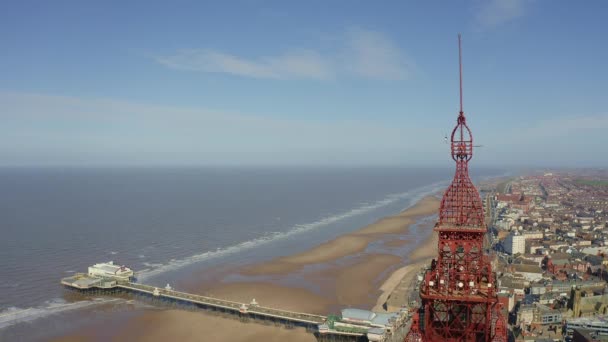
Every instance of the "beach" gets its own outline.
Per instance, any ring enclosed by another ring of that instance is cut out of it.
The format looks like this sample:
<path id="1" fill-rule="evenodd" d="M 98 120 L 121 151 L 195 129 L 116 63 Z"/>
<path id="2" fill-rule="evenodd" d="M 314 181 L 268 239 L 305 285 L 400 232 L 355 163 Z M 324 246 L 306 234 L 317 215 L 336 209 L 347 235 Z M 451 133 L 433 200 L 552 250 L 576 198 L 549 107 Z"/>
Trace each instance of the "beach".
<path id="1" fill-rule="evenodd" d="M 326 315 L 350 307 L 380 311 L 395 311 L 405 304 L 412 282 L 420 268 L 427 264 L 435 253 L 437 241 L 430 222 L 421 223 L 416 232 L 425 238 L 412 237 L 413 226 L 421 219 L 436 214 L 440 202 L 435 196 L 428 196 L 409 208 L 396 215 L 383 218 L 371 224 L 300 253 L 283 256 L 265 262 L 243 266 L 229 272 L 230 276 L 211 282 L 204 281 L 203 275 L 199 275 L 201 280 L 194 283 L 188 291 L 247 303 L 254 298 L 261 305 L 294 311 L 306 312 Z M 226 341 L 315 341 L 314 335 L 300 329 L 287 329 L 250 322 L 245 324 L 233 318 L 216 316 L 207 312 L 196 312 L 168 309 L 164 310 L 147 310 L 126 321 L 112 337 L 117 341 L 164 341 L 169 340 L 200 341 L 203 335 L 209 340 Z M 71 336 L 63 337 L 56 341 L 87 340 L 88 332 L 78 332 Z M 409 248 L 407 255 L 400 255 L 402 248 Z"/>

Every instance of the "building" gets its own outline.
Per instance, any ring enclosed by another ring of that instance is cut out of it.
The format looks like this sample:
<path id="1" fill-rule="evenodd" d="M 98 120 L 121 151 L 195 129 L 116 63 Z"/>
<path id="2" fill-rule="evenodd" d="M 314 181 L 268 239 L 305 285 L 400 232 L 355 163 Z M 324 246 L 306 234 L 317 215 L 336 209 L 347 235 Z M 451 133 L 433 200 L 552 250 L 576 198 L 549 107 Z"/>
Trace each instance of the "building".
<path id="1" fill-rule="evenodd" d="M 536 307 L 534 322 L 539 323 L 543 325 L 554 324 L 561 324 L 562 319 L 562 315 L 560 311 L 551 308 L 541 304 L 537 304 Z"/>
<path id="2" fill-rule="evenodd" d="M 589 292 L 585 291 L 586 292 L 581 291 L 580 288 L 573 288 L 570 297 L 570 307 L 572 310 L 572 317 L 576 318 L 581 317 L 591 317 L 597 315 L 604 315 L 608 314 L 608 294 L 602 294 Z"/>
<path id="3" fill-rule="evenodd" d="M 503 308 L 506 309 L 507 312 L 511 312 L 515 305 L 515 297 L 513 293 L 503 292 L 501 292 L 497 294 L 499 301 L 503 304 Z"/>
<path id="4" fill-rule="evenodd" d="M 525 196 L 523 192 L 519 194 L 499 194 L 495 197 L 495 201 L 508 203 L 510 207 L 521 210 L 526 214 L 530 209 L 534 207 L 534 201 L 532 196 Z"/>
<path id="5" fill-rule="evenodd" d="M 606 284 L 604 281 L 600 280 L 552 280 L 552 282 L 547 285 L 547 292 L 557 293 L 563 296 L 568 296 L 573 288 L 576 287 L 582 290 L 586 290 L 603 289 Z"/>
<path id="6" fill-rule="evenodd" d="M 535 265 L 520 264 L 516 264 L 511 266 L 515 274 L 520 274 L 525 279 L 530 282 L 533 282 L 541 280 L 543 276 L 543 271 L 539 266 Z"/>
<path id="7" fill-rule="evenodd" d="M 384 341 L 385 339 L 385 330 L 381 328 L 372 328 L 367 331 L 367 335 L 368 341 L 374 342 L 379 341 Z"/>
<path id="8" fill-rule="evenodd" d="M 592 317 L 584 317 L 568 319 L 566 322 L 566 335 L 572 337 L 574 329 L 584 329 L 599 336 L 608 336 L 608 317 L 604 316 L 596 316 Z"/>
<path id="9" fill-rule="evenodd" d="M 546 293 L 547 291 L 547 285 L 545 284 L 540 284 L 536 283 L 538 284 L 532 284 L 530 287 L 530 294 L 537 295 L 541 295 Z"/>
<path id="10" fill-rule="evenodd" d="M 524 236 L 519 234 L 515 231 L 514 231 L 506 237 L 503 243 L 503 246 L 506 252 L 510 254 L 524 254 L 526 250 L 525 247 L 525 240 L 526 240 Z"/>
<path id="11" fill-rule="evenodd" d="M 88 267 L 88 275 L 94 277 L 108 278 L 112 278 L 117 280 L 128 281 L 134 276 L 134 272 L 129 268 L 123 265 L 124 266 L 115 265 L 112 261 L 104 263 L 99 263 L 92 266 Z"/>
<path id="12" fill-rule="evenodd" d="M 523 231 L 522 234 L 526 240 L 539 240 L 543 239 L 544 236 L 542 231 Z"/>
<path id="13" fill-rule="evenodd" d="M 526 305 L 527 304 L 521 304 L 517 313 L 517 323 L 518 325 L 527 324 L 531 324 L 534 320 L 534 312 L 535 310 L 534 305 L 530 304 Z"/>
<path id="14" fill-rule="evenodd" d="M 348 308 L 341 311 L 342 322 L 362 324 L 378 328 L 389 329 L 392 327 L 392 323 L 398 315 L 398 313 L 376 313 L 371 311 L 359 309 L 352 308 Z"/>
<path id="15" fill-rule="evenodd" d="M 601 336 L 596 332 L 585 329 L 579 328 L 574 328 L 573 331 L 572 338 L 571 342 L 608 342 L 608 336 Z"/>

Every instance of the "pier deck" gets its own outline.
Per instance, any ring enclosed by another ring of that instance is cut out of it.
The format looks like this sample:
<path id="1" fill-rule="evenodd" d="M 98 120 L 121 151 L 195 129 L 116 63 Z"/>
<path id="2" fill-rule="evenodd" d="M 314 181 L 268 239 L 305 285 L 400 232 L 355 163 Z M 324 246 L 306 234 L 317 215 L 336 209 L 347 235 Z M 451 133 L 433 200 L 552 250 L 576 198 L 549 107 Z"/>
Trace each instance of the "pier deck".
<path id="1" fill-rule="evenodd" d="M 241 312 L 244 305 L 248 307 L 246 313 L 250 314 L 254 314 L 271 317 L 303 323 L 307 323 L 316 325 L 321 324 L 327 320 L 325 316 L 306 313 L 295 312 L 242 303 L 192 294 L 171 290 L 156 288 L 152 286 L 134 283 L 120 284 L 117 287 L 132 291 L 139 291 L 154 295 L 155 289 L 158 289 L 158 297 L 163 297 L 190 302 L 206 306 L 211 306 Z"/>
<path id="2" fill-rule="evenodd" d="M 82 292 L 89 292 L 94 291 L 107 292 L 111 290 L 118 290 L 122 292 L 148 296 L 159 299 L 192 304 L 203 307 L 214 308 L 230 311 L 242 314 L 255 315 L 278 319 L 288 322 L 298 323 L 298 325 L 312 325 L 316 326 L 325 322 L 328 317 L 308 313 L 294 312 L 285 310 L 270 308 L 254 304 L 248 304 L 177 291 L 172 289 L 168 289 L 151 286 L 133 282 L 122 282 L 107 278 L 93 278 L 84 274 L 78 274 L 74 276 L 62 279 L 61 284 L 70 289 Z"/>
<path id="3" fill-rule="evenodd" d="M 183 307 L 187 309 L 201 309 L 228 314 L 243 321 L 251 320 L 290 327 L 303 327 L 316 336 L 319 341 L 398 341 L 398 331 L 391 330 L 403 327 L 407 318 L 402 316 L 399 324 L 390 326 L 374 325 L 369 322 L 340 322 L 322 315 L 291 311 L 261 306 L 253 299 L 251 303 L 244 303 L 206 296 L 177 291 L 168 286 L 164 288 L 142 284 L 135 281 L 134 272 L 127 267 L 115 265 L 111 262 L 92 265 L 87 273 L 78 273 L 70 277 L 61 279 L 61 284 L 68 289 L 82 294 L 103 295 L 125 295 L 134 296 L 138 299 L 150 300 L 155 304 Z"/>

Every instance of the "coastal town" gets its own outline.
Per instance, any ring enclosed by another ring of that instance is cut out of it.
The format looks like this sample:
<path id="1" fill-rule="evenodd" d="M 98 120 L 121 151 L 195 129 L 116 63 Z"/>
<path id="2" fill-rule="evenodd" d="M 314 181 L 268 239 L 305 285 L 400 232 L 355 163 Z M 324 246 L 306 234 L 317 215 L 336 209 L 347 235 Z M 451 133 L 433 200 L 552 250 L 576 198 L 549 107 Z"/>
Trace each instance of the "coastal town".
<path id="1" fill-rule="evenodd" d="M 499 288 L 498 296 L 503 308 L 503 315 L 508 318 L 510 334 L 515 341 L 608 341 L 608 294 L 606 290 L 608 255 L 608 176 L 605 171 L 579 171 L 575 172 L 545 172 L 538 174 L 482 183 L 480 189 L 485 195 L 486 216 L 489 231 L 487 245 L 495 253 L 494 266 L 497 272 Z"/>

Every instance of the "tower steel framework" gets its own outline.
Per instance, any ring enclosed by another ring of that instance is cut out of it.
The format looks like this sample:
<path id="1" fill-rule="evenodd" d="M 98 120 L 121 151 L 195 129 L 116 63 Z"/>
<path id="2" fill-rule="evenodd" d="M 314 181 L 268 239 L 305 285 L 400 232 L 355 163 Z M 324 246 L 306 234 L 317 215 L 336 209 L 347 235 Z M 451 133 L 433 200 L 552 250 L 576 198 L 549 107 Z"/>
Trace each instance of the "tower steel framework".
<path id="1" fill-rule="evenodd" d="M 498 300 L 496 279 L 489 256 L 484 253 L 483 242 L 487 229 L 485 223 L 484 212 L 480 195 L 470 179 L 468 172 L 468 163 L 473 155 L 473 138 L 464 116 L 462 97 L 462 67 L 461 38 L 458 34 L 460 87 L 460 110 L 456 125 L 451 134 L 451 155 L 456 164 L 454 179 L 443 195 L 439 211 L 439 217 L 434 229 L 438 236 L 438 255 L 424 275 L 420 288 L 421 306 L 414 315 L 410 332 L 405 338 L 405 342 L 466 341 L 480 341 L 507 342 L 506 322 L 501 313 L 501 305 Z"/>

